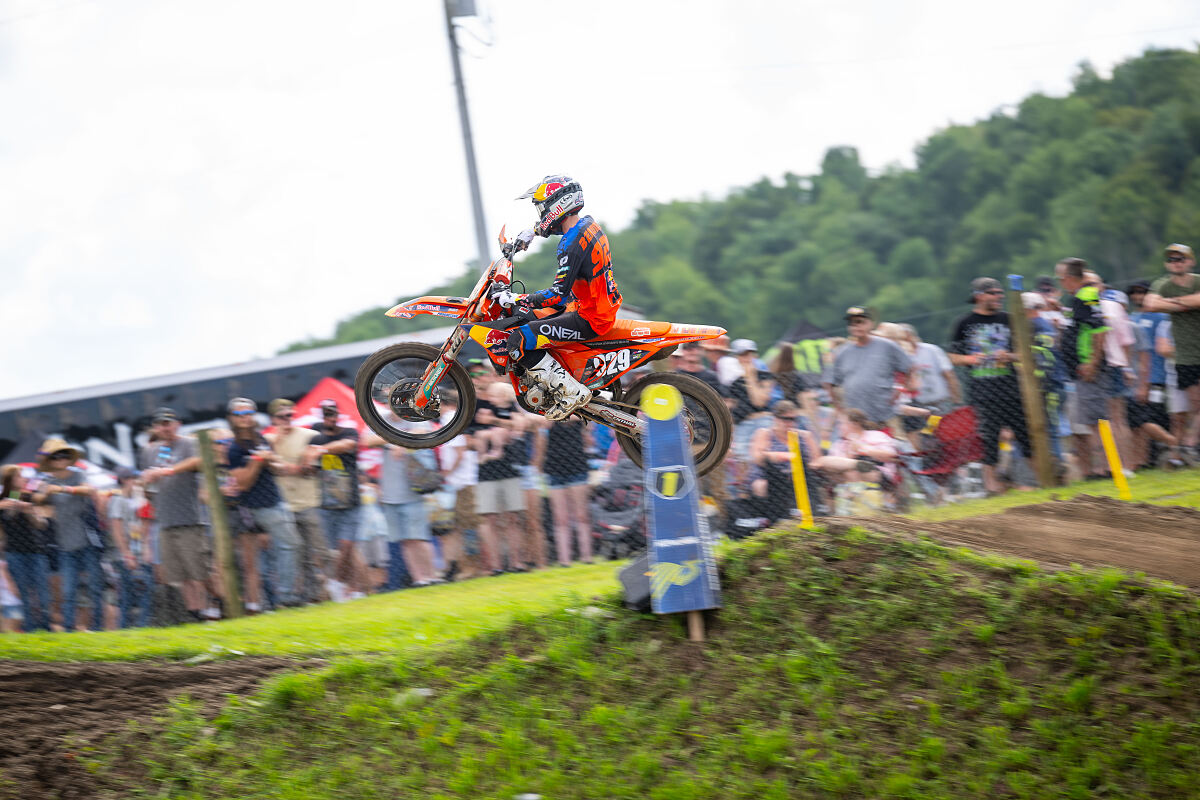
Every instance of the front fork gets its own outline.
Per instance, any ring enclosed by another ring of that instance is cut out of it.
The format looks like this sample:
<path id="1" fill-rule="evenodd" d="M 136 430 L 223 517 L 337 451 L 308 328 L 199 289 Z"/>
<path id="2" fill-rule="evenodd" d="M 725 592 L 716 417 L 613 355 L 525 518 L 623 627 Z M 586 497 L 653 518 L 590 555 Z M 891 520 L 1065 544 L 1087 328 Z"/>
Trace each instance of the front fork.
<path id="1" fill-rule="evenodd" d="M 437 385 L 444 373 L 456 359 L 464 344 L 467 337 L 466 331 L 472 323 L 464 323 L 457 326 L 443 347 L 438 359 L 430 362 L 421 379 L 421 385 L 413 397 L 412 404 L 415 409 L 423 411 L 432 402 Z"/>

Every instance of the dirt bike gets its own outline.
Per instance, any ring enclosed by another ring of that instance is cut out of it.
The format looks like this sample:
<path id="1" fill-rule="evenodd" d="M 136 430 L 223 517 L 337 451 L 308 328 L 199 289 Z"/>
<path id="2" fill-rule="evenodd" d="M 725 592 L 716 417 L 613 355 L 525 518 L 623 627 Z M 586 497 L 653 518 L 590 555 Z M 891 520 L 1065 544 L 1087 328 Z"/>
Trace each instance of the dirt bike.
<path id="1" fill-rule="evenodd" d="M 364 361 L 355 378 L 356 406 L 367 425 L 386 441 L 412 449 L 436 447 L 458 436 L 474 418 L 476 399 L 474 387 L 467 370 L 456 359 L 469 340 L 482 346 L 499 374 L 509 374 L 519 404 L 528 412 L 541 415 L 558 400 L 527 376 L 517 377 L 509 366 L 507 348 L 510 327 L 559 312 L 552 309 L 513 312 L 501 306 L 495 295 L 513 286 L 514 265 L 511 259 L 520 249 L 507 240 L 502 228 L 499 238 L 503 255 L 488 265 L 468 297 L 423 296 L 398 304 L 385 313 L 389 317 L 408 318 L 423 314 L 459 319 L 459 323 L 440 349 L 424 343 L 400 342 L 378 350 Z M 648 373 L 622 388 L 622 377 L 650 362 L 668 357 L 680 344 L 715 338 L 727 332 L 719 327 L 618 319 L 611 330 L 594 340 L 557 344 L 548 351 L 578 380 L 593 391 L 592 399 L 573 413 L 581 418 L 610 426 L 623 450 L 638 466 L 642 466 L 642 440 L 646 421 L 638 416 L 640 396 L 652 384 L 670 384 L 679 390 L 684 400 L 684 423 L 690 438 L 697 473 L 703 475 L 721 462 L 731 442 L 732 418 L 723 400 L 709 385 L 692 376 L 675 372 Z M 451 399 L 455 399 L 453 411 L 443 418 Z"/>

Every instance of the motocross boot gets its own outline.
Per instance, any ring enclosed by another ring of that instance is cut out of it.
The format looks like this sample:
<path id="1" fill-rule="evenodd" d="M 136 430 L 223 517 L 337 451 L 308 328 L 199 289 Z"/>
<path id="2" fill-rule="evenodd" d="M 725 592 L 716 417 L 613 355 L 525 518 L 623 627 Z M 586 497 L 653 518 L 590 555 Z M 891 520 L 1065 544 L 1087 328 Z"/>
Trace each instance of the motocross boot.
<path id="1" fill-rule="evenodd" d="M 541 383 L 549 393 L 557 394 L 558 402 L 546 410 L 545 417 L 553 422 L 564 419 L 578 408 L 586 404 L 592 397 L 591 391 L 569 374 L 561 364 L 550 354 L 546 352 L 540 362 L 534 366 L 527 368 L 526 372 Z"/>

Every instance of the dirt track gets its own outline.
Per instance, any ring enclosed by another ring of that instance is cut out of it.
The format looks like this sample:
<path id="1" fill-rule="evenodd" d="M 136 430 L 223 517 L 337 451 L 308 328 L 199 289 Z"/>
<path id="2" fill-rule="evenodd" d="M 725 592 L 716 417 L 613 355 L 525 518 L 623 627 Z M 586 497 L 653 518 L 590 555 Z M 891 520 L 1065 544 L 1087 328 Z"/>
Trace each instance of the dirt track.
<path id="1" fill-rule="evenodd" d="M 273 672 L 300 667 L 304 662 L 279 658 L 248 658 L 196 665 L 108 663 L 56 664 L 37 662 L 0 662 L 0 775 L 16 787 L 0 785 L 0 797 L 43 798 L 95 798 L 98 780 L 80 764 L 72 749 L 122 729 L 129 720 L 149 721 L 153 716 L 162 714 L 169 700 L 185 692 L 216 710 L 226 693 L 247 693 Z"/>
<path id="2" fill-rule="evenodd" d="M 1000 514 L 946 522 L 928 523 L 896 518 L 865 520 L 861 524 L 882 531 L 925 532 L 943 542 L 1035 560 L 1046 565 L 1060 567 L 1075 563 L 1091 566 L 1112 566 L 1200 589 L 1200 509 L 1121 502 L 1110 498 L 1084 496 L 1072 500 L 1017 507 Z"/>

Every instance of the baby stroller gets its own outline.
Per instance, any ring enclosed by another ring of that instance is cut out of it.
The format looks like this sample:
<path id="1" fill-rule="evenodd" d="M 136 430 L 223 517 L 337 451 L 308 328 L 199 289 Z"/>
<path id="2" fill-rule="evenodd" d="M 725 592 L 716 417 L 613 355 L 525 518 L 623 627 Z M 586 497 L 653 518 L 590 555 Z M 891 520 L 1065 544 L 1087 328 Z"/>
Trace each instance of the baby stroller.
<path id="1" fill-rule="evenodd" d="M 925 491 L 931 502 L 935 504 L 941 501 L 960 468 L 970 463 L 980 461 L 983 457 L 983 444 L 978 432 L 976 412 L 972 406 L 963 406 L 952 411 L 934 422 L 935 418 L 931 418 L 932 433 L 923 434 L 923 449 L 903 457 L 902 462 L 907 471 Z"/>
<path id="2" fill-rule="evenodd" d="M 590 511 L 593 524 L 594 548 L 598 557 L 610 560 L 622 559 L 646 548 L 645 515 L 645 504 L 642 471 L 622 452 L 604 483 L 594 488 L 590 501 Z"/>

